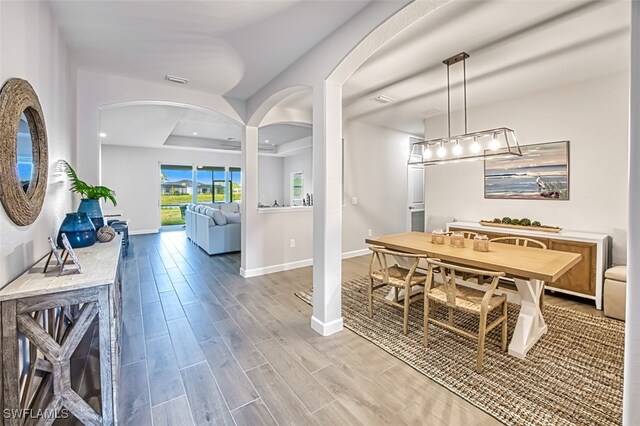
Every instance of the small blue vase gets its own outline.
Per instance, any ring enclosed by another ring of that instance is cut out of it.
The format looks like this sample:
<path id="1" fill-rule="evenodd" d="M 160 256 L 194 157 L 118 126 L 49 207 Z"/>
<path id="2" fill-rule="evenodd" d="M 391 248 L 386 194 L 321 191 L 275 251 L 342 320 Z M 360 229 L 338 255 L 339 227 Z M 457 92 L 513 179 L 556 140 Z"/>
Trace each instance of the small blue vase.
<path id="1" fill-rule="evenodd" d="M 86 213 L 82 212 L 76 213 L 67 213 L 65 218 L 59 230 L 57 238 L 57 244 L 59 247 L 63 247 L 61 234 L 65 233 L 69 241 L 72 248 L 79 248 L 93 245 L 96 241 L 96 229 L 93 223 L 89 218 Z"/>
<path id="2" fill-rule="evenodd" d="M 78 212 L 82 212 L 86 213 L 89 218 L 93 223 L 96 230 L 99 229 L 105 225 L 103 213 L 100 204 L 99 200 L 95 199 L 82 199 L 78 208 Z"/>

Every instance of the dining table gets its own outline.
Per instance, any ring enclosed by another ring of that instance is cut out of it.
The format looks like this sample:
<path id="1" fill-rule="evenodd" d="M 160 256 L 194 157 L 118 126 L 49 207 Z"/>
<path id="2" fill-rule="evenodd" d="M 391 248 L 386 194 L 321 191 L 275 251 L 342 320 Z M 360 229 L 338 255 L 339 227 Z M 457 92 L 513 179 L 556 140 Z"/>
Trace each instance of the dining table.
<path id="1" fill-rule="evenodd" d="M 515 282 L 520 301 L 520 310 L 516 325 L 508 348 L 508 354 L 523 360 L 529 351 L 548 330 L 541 307 L 540 302 L 545 282 L 554 282 L 581 260 L 581 254 L 522 246 L 506 243 L 490 242 L 488 252 L 473 250 L 473 239 L 465 239 L 464 247 L 455 247 L 450 245 L 450 237 L 445 237 L 444 245 L 432 242 L 432 234 L 421 232 L 406 232 L 367 238 L 365 242 L 371 245 L 380 246 L 399 252 L 421 254 L 444 261 L 479 269 L 503 272 Z M 474 286 L 461 280 L 459 284 Z"/>

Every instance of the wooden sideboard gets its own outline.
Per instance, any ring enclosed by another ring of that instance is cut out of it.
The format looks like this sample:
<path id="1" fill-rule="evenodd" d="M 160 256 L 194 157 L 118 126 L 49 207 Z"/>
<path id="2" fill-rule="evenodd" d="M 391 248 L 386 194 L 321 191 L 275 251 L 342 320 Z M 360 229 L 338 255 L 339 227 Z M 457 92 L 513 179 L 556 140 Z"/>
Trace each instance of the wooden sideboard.
<path id="1" fill-rule="evenodd" d="M 58 271 L 43 273 L 45 260 L 43 259 L 14 281 L 0 290 L 0 303 L 2 351 L 0 384 L 3 391 L 0 423 L 13 426 L 22 424 L 27 420 L 50 425 L 56 416 L 72 415 L 85 424 L 114 425 L 117 421 L 116 407 L 120 367 L 122 263 L 121 258 L 122 236 L 117 236 L 113 241 L 75 250 L 85 273 L 58 276 Z M 93 332 L 96 316 L 98 329 L 100 360 L 100 413 L 96 411 L 71 388 L 71 357 L 87 332 Z"/>
<path id="2" fill-rule="evenodd" d="M 472 222 L 452 222 L 447 224 L 447 231 L 465 230 L 487 235 L 490 239 L 499 237 L 512 236 L 522 236 L 543 242 L 549 249 L 582 254 L 582 260 L 556 281 L 552 283 L 546 283 L 546 288 L 555 291 L 574 295 L 590 299 L 595 301 L 597 309 L 602 309 L 603 281 L 604 272 L 608 265 L 609 235 L 603 234 L 569 231 L 561 231 L 557 233 L 552 233 L 537 231 L 531 231 L 523 229 L 510 229 L 487 226 Z"/>

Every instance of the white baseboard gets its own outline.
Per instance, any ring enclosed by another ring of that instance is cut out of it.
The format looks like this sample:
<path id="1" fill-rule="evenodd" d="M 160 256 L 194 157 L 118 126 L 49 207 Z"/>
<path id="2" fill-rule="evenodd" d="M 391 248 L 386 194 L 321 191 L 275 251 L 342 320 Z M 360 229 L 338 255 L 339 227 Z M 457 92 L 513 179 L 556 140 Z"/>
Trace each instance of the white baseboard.
<path id="1" fill-rule="evenodd" d="M 328 336 L 343 330 L 343 319 L 339 318 L 333 321 L 326 323 L 320 321 L 316 317 L 312 316 L 311 321 L 311 328 L 323 336 Z"/>
<path id="2" fill-rule="evenodd" d="M 148 230 L 143 230 L 129 231 L 129 235 L 135 235 L 152 234 L 159 233 L 159 229 L 146 229 Z"/>
<path id="3" fill-rule="evenodd" d="M 370 249 L 366 248 L 366 249 L 357 250 L 348 252 L 344 252 L 342 255 L 342 259 L 347 259 L 361 256 L 366 255 L 371 253 Z"/>
<path id="4" fill-rule="evenodd" d="M 285 271 L 310 266 L 314 263 L 312 259 L 307 259 L 298 261 L 281 264 L 258 268 L 248 269 L 240 268 L 240 275 L 246 278 L 248 278 L 272 273 Z"/>
<path id="5" fill-rule="evenodd" d="M 310 266 L 313 266 L 313 259 L 305 259 L 303 260 L 258 268 L 248 269 L 240 268 L 240 275 L 247 278 L 279 272 Z M 347 259 L 364 255 L 370 253 L 370 249 L 364 249 L 353 251 L 342 253 L 342 259 Z"/>

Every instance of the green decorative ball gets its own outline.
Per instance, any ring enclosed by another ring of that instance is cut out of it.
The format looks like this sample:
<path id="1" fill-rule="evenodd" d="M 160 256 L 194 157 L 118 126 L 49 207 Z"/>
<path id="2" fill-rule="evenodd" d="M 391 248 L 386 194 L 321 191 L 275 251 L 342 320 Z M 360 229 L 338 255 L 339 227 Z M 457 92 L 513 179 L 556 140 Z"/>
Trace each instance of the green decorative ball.
<path id="1" fill-rule="evenodd" d="M 504 224 L 511 224 L 511 218 L 507 217 L 503 217 L 501 221 Z"/>
<path id="2" fill-rule="evenodd" d="M 531 224 L 531 226 L 535 226 L 538 227 L 542 226 L 540 222 L 538 221 L 533 221 Z"/>
<path id="3" fill-rule="evenodd" d="M 493 223 L 500 223 L 502 222 L 500 218 L 494 218 L 493 221 Z"/>
<path id="4" fill-rule="evenodd" d="M 515 218 L 511 220 L 511 224 L 514 225 L 520 225 L 521 223 L 521 221 L 519 219 Z"/>
<path id="5" fill-rule="evenodd" d="M 530 226 L 531 224 L 531 220 L 527 218 L 524 218 L 520 220 L 520 225 L 525 226 Z"/>

